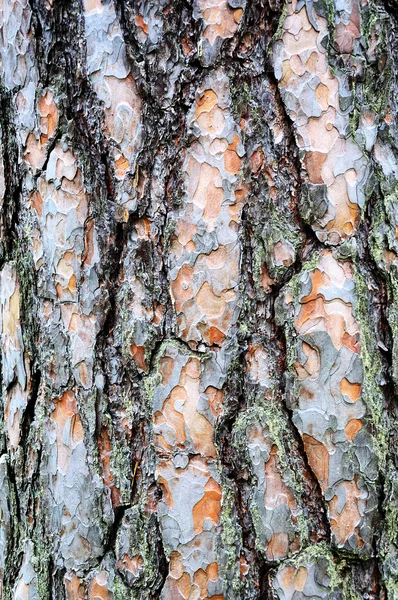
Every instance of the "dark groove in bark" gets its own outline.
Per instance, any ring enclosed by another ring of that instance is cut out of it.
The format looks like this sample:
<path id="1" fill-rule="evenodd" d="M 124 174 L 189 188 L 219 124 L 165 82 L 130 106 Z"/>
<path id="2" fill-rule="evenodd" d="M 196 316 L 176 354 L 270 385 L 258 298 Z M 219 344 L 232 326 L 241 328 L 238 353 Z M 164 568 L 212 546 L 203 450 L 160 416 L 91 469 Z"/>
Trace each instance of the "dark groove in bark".
<path id="1" fill-rule="evenodd" d="M 18 237 L 17 228 L 19 220 L 19 216 L 21 185 L 21 171 L 18 161 L 18 150 L 16 140 L 16 132 L 14 122 L 14 113 L 12 93 L 6 91 L 2 85 L 0 85 L 0 97 L 1 103 L 0 122 L 2 133 L 2 139 L 5 187 L 4 199 L 0 217 L 1 233 L 0 260 L 0 267 L 7 260 L 9 260 L 15 250 Z"/>
<path id="2" fill-rule="evenodd" d="M 38 369 L 31 373 L 31 392 L 21 422 L 21 435 L 19 444 L 24 452 L 23 470 L 25 470 L 27 455 L 29 448 L 28 441 L 31 427 L 36 415 L 36 406 L 41 384 L 41 371 Z"/>

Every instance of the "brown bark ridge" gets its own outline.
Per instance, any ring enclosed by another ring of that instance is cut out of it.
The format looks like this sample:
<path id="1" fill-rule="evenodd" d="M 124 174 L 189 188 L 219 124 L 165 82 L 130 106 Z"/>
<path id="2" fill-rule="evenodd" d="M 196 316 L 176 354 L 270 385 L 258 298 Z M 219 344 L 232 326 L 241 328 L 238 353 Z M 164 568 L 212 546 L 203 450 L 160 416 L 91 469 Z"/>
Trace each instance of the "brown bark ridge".
<path id="1" fill-rule="evenodd" d="M 0 320 L 1 344 L 0 477 L 0 597 L 5 600 L 305 600 L 398 600 L 398 407 L 398 133 L 397 126 L 398 22 L 395 1 L 361 0 L 160 0 L 4 0 L 0 4 Z"/>

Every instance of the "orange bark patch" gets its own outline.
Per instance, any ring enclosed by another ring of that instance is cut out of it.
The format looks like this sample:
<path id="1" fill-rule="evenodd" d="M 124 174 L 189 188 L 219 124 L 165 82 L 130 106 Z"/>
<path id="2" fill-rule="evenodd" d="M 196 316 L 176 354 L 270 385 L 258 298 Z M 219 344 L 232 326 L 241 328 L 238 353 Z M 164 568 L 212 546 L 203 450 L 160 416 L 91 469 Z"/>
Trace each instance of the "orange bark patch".
<path id="1" fill-rule="evenodd" d="M 187 246 L 191 242 L 193 237 L 197 231 L 197 226 L 186 221 L 182 219 L 179 219 L 177 227 L 178 231 L 178 240 L 182 246 Z"/>
<path id="2" fill-rule="evenodd" d="M 361 384 L 349 382 L 346 378 L 343 378 L 340 384 L 340 390 L 342 394 L 347 396 L 352 402 L 356 402 L 360 398 L 361 392 L 361 388 L 362 388 Z"/>
<path id="3" fill-rule="evenodd" d="M 203 112 L 210 112 L 217 104 L 218 98 L 217 94 L 213 90 L 209 89 L 204 91 L 202 97 L 198 98 L 196 104 L 196 109 L 195 114 L 196 118 L 200 116 Z"/>
<path id="4" fill-rule="evenodd" d="M 210 112 L 203 112 L 197 119 L 197 124 L 201 131 L 202 135 L 221 136 L 225 126 L 225 120 L 224 111 L 216 105 Z"/>
<path id="5" fill-rule="evenodd" d="M 77 282 L 76 277 L 74 274 L 70 277 L 68 284 L 68 287 L 69 291 L 74 292 L 76 291 L 76 286 Z"/>
<path id="6" fill-rule="evenodd" d="M 40 142 L 38 141 L 33 133 L 30 133 L 27 139 L 26 144 L 26 150 L 24 156 L 25 161 L 29 164 L 35 172 L 37 168 L 41 168 L 44 164 L 45 160 L 45 154 L 43 150 Z"/>
<path id="7" fill-rule="evenodd" d="M 211 477 L 206 484 L 204 497 L 194 506 L 193 510 L 194 532 L 197 534 L 203 531 L 203 524 L 206 519 L 211 519 L 216 526 L 218 524 L 221 512 L 221 500 L 222 494 L 220 485 Z"/>
<path id="8" fill-rule="evenodd" d="M 188 431 L 196 451 L 199 451 L 203 456 L 215 457 L 217 453 L 213 440 L 213 427 L 206 417 L 199 413 L 197 408 L 200 396 L 199 378 L 200 372 L 199 360 L 192 358 L 182 370 L 180 382 L 184 385 L 185 397 L 182 409 L 186 430 Z"/>
<path id="9" fill-rule="evenodd" d="M 32 208 L 34 208 L 40 218 L 42 215 L 42 211 L 43 201 L 41 196 L 39 192 L 37 191 L 36 191 L 31 194 L 30 199 L 30 204 Z"/>
<path id="10" fill-rule="evenodd" d="M 194 451 L 208 457 L 215 457 L 217 453 L 213 439 L 213 426 L 205 416 L 198 411 L 198 405 L 201 396 L 200 383 L 201 365 L 197 358 L 190 358 L 181 370 L 178 384 L 173 387 L 162 406 L 161 412 L 157 411 L 155 415 L 156 443 L 159 450 L 161 446 L 164 450 L 171 449 L 171 445 L 176 445 L 180 447 L 193 446 Z M 168 357 L 163 357 L 159 365 L 164 384 L 169 381 L 172 375 L 174 362 Z"/>
<path id="11" fill-rule="evenodd" d="M 57 458 L 58 467 L 62 473 L 66 473 L 69 465 L 70 457 L 72 450 L 80 443 L 82 443 L 84 436 L 84 431 L 80 417 L 77 412 L 76 400 L 73 391 L 67 391 L 61 397 L 57 403 L 55 408 L 51 415 L 51 417 L 56 426 Z M 66 430 L 68 433 L 68 439 L 64 438 Z"/>
<path id="12" fill-rule="evenodd" d="M 222 202 L 224 197 L 224 192 L 221 187 L 216 187 L 211 181 L 207 188 L 206 193 L 206 204 L 203 213 L 203 220 L 206 222 L 214 220 L 219 216 Z"/>
<path id="13" fill-rule="evenodd" d="M 218 577 L 218 565 L 216 562 L 209 564 L 206 570 L 209 580 L 214 582 L 217 581 Z"/>
<path id="14" fill-rule="evenodd" d="M 208 268 L 213 270 L 216 269 L 220 269 L 224 267 L 226 263 L 227 259 L 227 254 L 226 250 L 224 246 L 220 246 L 218 249 L 213 251 L 205 258 Z"/>
<path id="15" fill-rule="evenodd" d="M 329 467 L 329 454 L 327 449 L 323 444 L 307 434 L 303 434 L 303 438 L 304 448 L 308 458 L 309 465 L 317 478 L 321 487 L 323 494 L 328 487 Z"/>
<path id="16" fill-rule="evenodd" d="M 91 580 L 88 592 L 88 600 L 110 600 L 110 597 L 108 589 L 108 573 L 104 571 L 101 571 L 92 578 L 94 579 Z"/>
<path id="17" fill-rule="evenodd" d="M 187 363 L 185 367 L 183 368 L 182 379 L 184 379 L 184 383 L 186 381 L 184 375 L 186 374 L 190 378 L 194 379 L 198 379 L 200 375 L 200 363 L 198 359 L 194 358 L 191 358 Z"/>
<path id="18" fill-rule="evenodd" d="M 86 223 L 85 228 L 85 243 L 84 250 L 82 256 L 82 262 L 87 265 L 91 265 L 94 255 L 94 235 L 95 231 L 94 224 L 94 219 L 90 218 Z"/>
<path id="19" fill-rule="evenodd" d="M 184 572 L 180 579 L 177 582 L 177 588 L 178 590 L 181 594 L 183 599 L 188 599 L 190 595 L 191 589 L 191 580 L 189 574 L 186 572 Z"/>
<path id="20" fill-rule="evenodd" d="M 360 19 L 359 6 L 357 1 L 353 2 L 349 23 L 345 23 L 341 21 L 337 24 L 335 34 L 335 40 L 339 53 L 351 53 L 353 49 L 355 39 L 360 37 Z"/>
<path id="21" fill-rule="evenodd" d="M 53 94 L 50 90 L 46 90 L 45 94 L 41 95 L 38 101 L 38 107 L 41 118 L 40 119 L 40 128 L 42 133 L 40 141 L 43 146 L 54 134 L 58 123 L 58 109 Z"/>
<path id="22" fill-rule="evenodd" d="M 137 15 L 135 19 L 135 23 L 137 27 L 138 27 L 143 31 L 145 35 L 148 35 L 149 31 L 149 29 L 148 25 L 144 20 L 143 16 L 141 15 Z"/>
<path id="23" fill-rule="evenodd" d="M 310 181 L 315 184 L 323 184 L 323 178 L 321 173 L 323 165 L 327 157 L 327 153 L 315 152 L 307 152 L 305 159 L 305 166 L 307 170 Z"/>
<path id="24" fill-rule="evenodd" d="M 20 290 L 18 281 L 16 279 L 15 292 L 10 296 L 8 308 L 4 307 L 2 316 L 3 322 L 2 324 L 3 334 L 12 341 L 13 346 L 17 349 L 21 349 L 19 339 L 18 333 L 20 329 Z"/>
<path id="25" fill-rule="evenodd" d="M 225 169 L 229 172 L 235 174 L 239 173 L 241 166 L 242 162 L 240 158 L 237 153 L 236 149 L 239 142 L 240 141 L 238 136 L 235 136 L 233 142 L 228 146 L 228 150 L 225 151 L 224 156 L 224 161 Z"/>
<path id="26" fill-rule="evenodd" d="M 18 383 L 11 391 L 7 393 L 4 411 L 6 426 L 7 434 L 10 444 L 11 448 L 15 449 L 18 446 L 20 438 L 20 413 L 19 409 L 15 410 L 11 417 L 10 409 L 10 405 L 12 405 L 14 392 L 20 393 L 20 386 Z"/>
<path id="27" fill-rule="evenodd" d="M 266 489 L 264 498 L 265 506 L 269 508 L 273 508 L 282 503 L 287 504 L 292 511 L 297 507 L 292 493 L 284 482 L 279 469 L 277 458 L 278 447 L 274 444 L 271 449 L 269 458 L 265 466 L 266 478 Z"/>
<path id="28" fill-rule="evenodd" d="M 289 538 L 288 534 L 284 532 L 280 532 L 272 535 L 271 539 L 268 543 L 267 547 L 266 554 L 268 560 L 280 560 L 286 557 L 288 553 L 289 549 Z"/>
<path id="29" fill-rule="evenodd" d="M 79 367 L 78 367 L 80 379 L 82 383 L 85 387 L 88 387 L 89 383 L 89 372 L 88 370 L 86 361 L 82 361 L 79 365 Z"/>
<path id="30" fill-rule="evenodd" d="M 250 163 L 252 171 L 252 172 L 255 176 L 263 167 L 265 162 L 265 158 L 264 153 L 262 148 L 261 147 L 257 149 L 256 149 L 250 157 Z"/>
<path id="31" fill-rule="evenodd" d="M 199 0 L 198 4 L 203 20 L 206 25 L 204 32 L 204 37 L 206 37 L 211 45 L 213 45 L 218 37 L 224 39 L 232 37 L 237 29 L 238 25 L 243 13 L 242 9 L 231 10 L 227 3 L 227 0 L 220 0 L 219 2 L 215 3 L 208 0 Z"/>
<path id="32" fill-rule="evenodd" d="M 159 362 L 159 372 L 161 376 L 162 380 L 162 385 L 167 385 L 171 378 L 173 372 L 174 366 L 174 360 L 170 357 L 166 356 L 161 358 Z"/>
<path id="33" fill-rule="evenodd" d="M 266 351 L 261 344 L 249 344 L 249 348 L 247 356 L 247 370 L 254 381 L 258 381 L 261 385 L 266 385 L 270 376 L 270 370 L 269 357 Z"/>
<path id="34" fill-rule="evenodd" d="M 274 444 L 271 448 L 269 459 L 265 465 L 266 482 L 264 498 L 265 508 L 272 509 L 281 504 L 287 505 L 292 512 L 296 510 L 296 503 L 293 494 L 284 481 L 279 468 L 277 458 L 278 447 Z M 266 548 L 266 555 L 269 560 L 279 560 L 285 558 L 293 548 L 289 548 L 289 535 L 282 531 L 281 533 L 273 534 Z"/>
<path id="35" fill-rule="evenodd" d="M 193 47 L 191 42 L 190 39 L 183 37 L 185 38 L 181 38 L 180 43 L 182 48 L 185 55 L 186 56 L 187 56 L 191 55 L 193 51 Z"/>
<path id="36" fill-rule="evenodd" d="M 301 303 L 307 303 L 318 298 L 319 289 L 323 286 L 324 281 L 323 280 L 323 274 L 319 269 L 315 269 L 310 275 L 312 286 L 311 293 L 307 296 L 306 296 L 301 299 Z"/>
<path id="37" fill-rule="evenodd" d="M 183 414 L 181 414 L 180 410 L 176 410 L 175 405 L 176 403 L 180 404 L 184 404 L 187 399 L 187 394 L 185 389 L 181 386 L 177 386 L 172 389 L 169 397 L 164 403 L 162 410 L 164 416 L 167 423 L 172 426 L 175 432 L 177 444 L 182 444 L 186 441 L 185 424 L 185 420 Z"/>
<path id="38" fill-rule="evenodd" d="M 239 570 L 240 578 L 243 579 L 247 574 L 249 572 L 250 566 L 248 562 L 245 557 L 241 555 L 239 559 Z"/>
<path id="39" fill-rule="evenodd" d="M 192 279 L 194 272 L 193 268 L 185 263 L 181 268 L 175 280 L 171 284 L 171 291 L 174 299 L 177 312 L 181 312 L 183 304 L 189 299 L 193 298 L 194 294 L 191 284 Z"/>
<path id="40" fill-rule="evenodd" d="M 361 349 L 359 338 L 359 334 L 353 335 L 351 335 L 346 332 L 345 331 L 342 337 L 342 343 L 347 347 L 357 354 L 361 353 L 360 352 L 360 347 Z"/>
<path id="41" fill-rule="evenodd" d="M 356 481 L 345 481 L 341 483 L 345 490 L 346 501 L 341 513 L 338 512 L 338 500 L 337 495 L 333 497 L 329 504 L 331 528 L 336 540 L 337 544 L 342 545 L 346 542 L 351 535 L 355 534 L 358 540 L 359 546 L 363 545 L 363 541 L 359 538 L 358 526 L 361 521 L 361 516 L 358 505 L 358 500 L 360 497 L 360 490 L 358 489 Z"/>
<path id="42" fill-rule="evenodd" d="M 204 315 L 211 318 L 217 318 L 221 317 L 225 310 L 226 303 L 224 298 L 220 296 L 215 295 L 209 284 L 206 281 L 201 287 L 197 294 L 196 299 L 198 306 Z"/>
<path id="43" fill-rule="evenodd" d="M 214 417 L 219 417 L 223 412 L 223 405 L 222 407 L 224 395 L 223 391 L 215 388 L 211 386 L 205 389 L 205 393 L 208 399 L 209 406 L 211 410 Z"/>
<path id="44" fill-rule="evenodd" d="M 66 596 L 67 600 L 85 600 L 85 592 L 84 585 L 74 572 L 65 575 L 64 580 L 66 592 Z"/>
<path id="45" fill-rule="evenodd" d="M 119 179 L 123 179 L 126 174 L 128 170 L 130 165 L 128 160 L 122 155 L 116 159 L 115 164 L 115 173 L 117 178 Z"/>
<path id="46" fill-rule="evenodd" d="M 308 574 L 306 567 L 300 566 L 295 575 L 294 578 L 295 589 L 298 591 L 303 591 L 304 589 Z"/>
<path id="47" fill-rule="evenodd" d="M 102 467 L 102 475 L 105 485 L 110 489 L 111 495 L 112 506 L 117 508 L 120 504 L 120 491 L 115 485 L 110 463 L 111 455 L 111 442 L 107 428 L 102 428 L 101 432 L 98 438 L 98 444 L 100 459 Z"/>
<path id="48" fill-rule="evenodd" d="M 345 430 L 346 436 L 349 441 L 352 441 L 356 435 L 358 431 L 362 428 L 362 423 L 360 420 L 356 419 L 351 419 L 347 424 L 345 428 Z"/>
<path id="49" fill-rule="evenodd" d="M 140 239 L 149 239 L 150 235 L 151 227 L 151 222 L 149 218 L 141 218 L 140 220 L 139 218 L 135 224 L 135 227 L 137 234 Z"/>
<path id="50" fill-rule="evenodd" d="M 325 310 L 324 302 L 323 297 L 319 296 L 313 300 L 307 302 L 302 304 L 300 312 L 298 318 L 296 322 L 296 326 L 300 333 L 305 333 L 308 328 L 313 326 L 315 320 L 317 319 L 326 321 L 327 317 Z"/>
<path id="51" fill-rule="evenodd" d="M 201 592 L 205 592 L 208 590 L 206 589 L 207 583 L 207 576 L 204 570 L 200 569 L 194 573 L 193 581 L 200 589 L 201 587 Z"/>
<path id="52" fill-rule="evenodd" d="M 282 587 L 284 589 L 289 589 L 292 585 L 296 571 L 295 567 L 291 566 L 290 566 L 283 568 L 280 574 L 280 578 Z"/>
<path id="53" fill-rule="evenodd" d="M 103 476 L 105 484 L 109 487 L 112 484 L 113 478 L 110 468 L 110 463 L 111 443 L 108 431 L 104 428 L 102 428 L 100 436 L 98 438 L 98 445 L 100 454 L 100 458 L 102 463 L 103 469 Z"/>
<path id="54" fill-rule="evenodd" d="M 304 352 L 308 358 L 304 365 L 300 363 L 295 363 L 294 367 L 299 378 L 300 379 L 305 379 L 308 377 L 312 379 L 316 379 L 319 375 L 320 371 L 320 359 L 318 351 L 314 348 L 305 342 L 302 343 L 302 348 Z"/>
<path id="55" fill-rule="evenodd" d="M 138 346 L 134 344 L 132 344 L 130 348 L 130 352 L 136 363 L 139 367 L 141 369 L 146 372 L 145 350 L 146 349 L 142 346 Z"/>
<path id="56" fill-rule="evenodd" d="M 174 502 L 171 491 L 170 491 L 168 483 L 162 476 L 158 476 L 158 483 L 162 490 L 163 494 L 163 500 L 167 505 L 168 507 L 173 508 L 174 504 Z"/>
<path id="57" fill-rule="evenodd" d="M 319 83 L 315 91 L 315 95 L 317 100 L 319 104 L 323 110 L 327 110 L 329 103 L 329 90 L 327 86 L 321 83 Z M 312 154 L 311 152 L 308 152 L 307 155 Z M 317 183 L 319 182 L 315 182 L 313 183 Z"/>
<path id="58" fill-rule="evenodd" d="M 181 577 L 184 571 L 183 563 L 181 554 L 179 552 L 173 551 L 170 556 L 170 560 L 169 573 L 173 578 L 178 579 Z"/>
<path id="59" fill-rule="evenodd" d="M 217 327 L 212 326 L 209 330 L 209 335 L 210 345 L 214 345 L 221 346 L 223 343 L 226 337 Z"/>
<path id="60" fill-rule="evenodd" d="M 341 192 L 337 192 L 336 196 L 339 200 L 336 204 L 336 215 L 333 224 L 333 230 L 338 231 L 342 233 L 346 233 L 346 237 L 350 237 L 355 229 L 356 230 L 359 224 L 360 216 L 360 209 L 358 205 L 349 203 L 348 199 L 341 196 Z M 347 196 L 347 192 L 345 192 L 344 196 Z"/>

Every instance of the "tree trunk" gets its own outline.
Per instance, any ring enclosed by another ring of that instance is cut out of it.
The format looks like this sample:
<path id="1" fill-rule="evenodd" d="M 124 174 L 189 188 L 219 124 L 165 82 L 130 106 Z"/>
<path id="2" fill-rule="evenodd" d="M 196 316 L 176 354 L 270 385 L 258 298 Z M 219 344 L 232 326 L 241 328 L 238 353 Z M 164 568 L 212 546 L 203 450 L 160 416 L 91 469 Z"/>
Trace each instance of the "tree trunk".
<path id="1" fill-rule="evenodd" d="M 0 445 L 0 597 L 5 600 L 250 599 L 398 599 L 398 436 L 396 395 L 398 383 L 398 148 L 397 116 L 398 30 L 394 0 L 287 0 L 112 0 L 4 0 L 0 5 L 1 142 L 0 147 L 0 326 L 2 335 Z"/>

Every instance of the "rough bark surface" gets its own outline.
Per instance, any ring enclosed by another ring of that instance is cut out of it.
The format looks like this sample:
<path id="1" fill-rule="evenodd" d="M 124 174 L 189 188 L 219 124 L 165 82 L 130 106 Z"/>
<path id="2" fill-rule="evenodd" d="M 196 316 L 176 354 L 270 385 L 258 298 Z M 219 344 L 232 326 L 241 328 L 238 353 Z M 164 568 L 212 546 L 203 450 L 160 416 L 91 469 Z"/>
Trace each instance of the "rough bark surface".
<path id="1" fill-rule="evenodd" d="M 227 0 L 3 0 L 0 4 L 0 321 L 1 341 L 0 480 L 0 597 L 6 600 L 212 600 L 398 599 L 398 103 L 398 11 L 394 0 Z"/>

